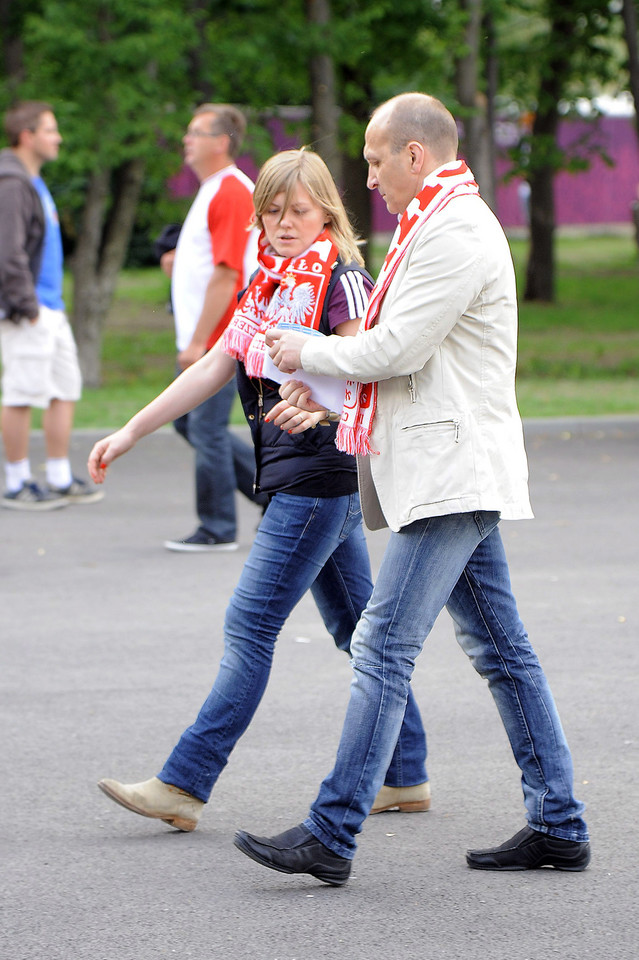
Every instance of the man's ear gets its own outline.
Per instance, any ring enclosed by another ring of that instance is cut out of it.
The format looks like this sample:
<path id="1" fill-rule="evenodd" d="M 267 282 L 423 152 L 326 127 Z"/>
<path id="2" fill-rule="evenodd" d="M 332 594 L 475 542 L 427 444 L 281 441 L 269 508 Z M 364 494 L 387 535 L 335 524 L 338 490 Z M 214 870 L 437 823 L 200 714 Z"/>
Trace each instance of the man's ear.
<path id="1" fill-rule="evenodd" d="M 25 147 L 29 148 L 33 142 L 34 132 L 30 130 L 25 128 L 24 130 L 20 131 L 17 146 L 20 147 Z"/>
<path id="2" fill-rule="evenodd" d="M 426 150 L 423 144 L 417 141 L 410 141 L 407 146 L 409 152 L 410 164 L 410 169 L 411 173 L 419 174 L 424 167 Z"/>

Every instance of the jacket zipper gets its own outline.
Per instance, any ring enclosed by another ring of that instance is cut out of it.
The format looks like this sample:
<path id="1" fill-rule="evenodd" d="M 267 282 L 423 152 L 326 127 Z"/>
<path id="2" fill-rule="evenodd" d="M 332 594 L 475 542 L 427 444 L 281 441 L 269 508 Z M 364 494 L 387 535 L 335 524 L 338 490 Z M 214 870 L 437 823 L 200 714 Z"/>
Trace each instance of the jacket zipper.
<path id="1" fill-rule="evenodd" d="M 263 385 L 261 380 L 257 379 L 256 384 L 252 379 L 251 382 L 257 394 L 258 414 L 258 423 L 255 435 L 255 449 L 256 469 L 253 490 L 254 494 L 260 493 L 260 468 L 261 446 L 261 425 L 264 415 L 264 408 Z"/>
<path id="2" fill-rule="evenodd" d="M 459 443 L 461 420 L 457 418 L 448 419 L 439 421 L 432 421 L 422 424 L 416 424 L 404 427 L 401 429 L 406 430 L 415 429 L 415 427 L 452 425 L 455 429 L 454 436 L 454 442 Z"/>
<path id="3" fill-rule="evenodd" d="M 408 386 L 410 397 L 411 404 L 416 402 L 416 394 L 413 376 L 411 373 L 408 377 Z"/>

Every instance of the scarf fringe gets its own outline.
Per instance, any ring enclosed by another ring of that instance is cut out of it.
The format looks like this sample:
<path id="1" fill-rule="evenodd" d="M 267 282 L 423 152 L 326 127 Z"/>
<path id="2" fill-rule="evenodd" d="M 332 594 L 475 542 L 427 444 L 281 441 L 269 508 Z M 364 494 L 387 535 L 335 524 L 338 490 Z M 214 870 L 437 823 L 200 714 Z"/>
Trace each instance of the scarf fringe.
<path id="1" fill-rule="evenodd" d="M 337 448 L 341 451 L 354 456 L 356 455 L 363 456 L 379 453 L 371 447 L 370 434 L 362 425 L 355 426 L 351 425 L 344 421 L 341 421 L 338 427 L 335 441 Z"/>
<path id="2" fill-rule="evenodd" d="M 265 334 L 259 330 L 251 340 L 244 357 L 244 363 L 246 372 L 249 377 L 261 378 L 263 373 L 264 360 L 266 349 Z"/>
<path id="3" fill-rule="evenodd" d="M 252 338 L 250 333 L 236 329 L 226 328 L 224 339 L 224 351 L 235 360 L 241 360 L 245 356 L 250 344 Z"/>

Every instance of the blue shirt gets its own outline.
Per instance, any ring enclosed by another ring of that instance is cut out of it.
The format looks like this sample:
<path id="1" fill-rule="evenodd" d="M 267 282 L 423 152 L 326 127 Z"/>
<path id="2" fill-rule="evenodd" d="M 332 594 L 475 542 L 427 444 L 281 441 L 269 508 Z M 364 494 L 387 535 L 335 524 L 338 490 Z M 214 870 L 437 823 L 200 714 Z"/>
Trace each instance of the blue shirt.
<path id="1" fill-rule="evenodd" d="M 65 305 L 62 296 L 63 268 L 63 254 L 61 234 L 58 215 L 53 199 L 44 181 L 39 177 L 35 177 L 32 182 L 39 195 L 45 215 L 45 232 L 40 271 L 36 284 L 36 294 L 39 302 L 50 309 L 63 310 Z"/>

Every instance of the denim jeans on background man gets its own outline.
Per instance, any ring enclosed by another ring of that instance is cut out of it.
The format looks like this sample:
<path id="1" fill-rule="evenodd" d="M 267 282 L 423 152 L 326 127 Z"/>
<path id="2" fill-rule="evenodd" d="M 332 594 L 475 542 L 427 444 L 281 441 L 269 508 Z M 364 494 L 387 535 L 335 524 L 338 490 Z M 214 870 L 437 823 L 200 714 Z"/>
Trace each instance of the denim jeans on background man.
<path id="1" fill-rule="evenodd" d="M 235 744 L 249 724 L 259 704 L 269 678 L 275 643 L 286 619 L 301 598 L 310 588 L 326 625 L 339 648 L 348 651 L 350 638 L 372 589 L 368 553 L 362 525 L 358 494 L 331 498 L 300 497 L 277 492 L 269 504 L 226 613 L 224 628 L 225 649 L 216 681 L 194 724 L 185 731 L 158 776 L 206 802 Z M 390 785 L 413 785 L 427 780 L 425 767 L 426 741 L 418 708 L 411 694 L 404 724 L 400 720 L 387 763 Z M 299 682 L 312 684 L 312 677 L 303 676 Z M 290 730 L 292 741 L 297 732 Z"/>
<path id="2" fill-rule="evenodd" d="M 341 857 L 352 858 L 356 847 L 355 839 L 381 785 L 401 725 L 414 662 L 441 609 L 446 606 L 453 619 L 458 641 L 490 688 L 521 771 L 528 823 L 532 829 L 573 841 L 588 841 L 588 830 L 581 816 L 585 806 L 574 798 L 572 761 L 550 689 L 518 615 L 498 525 L 498 513 L 476 512 L 419 520 L 391 535 L 373 593 L 352 639 L 353 672 L 350 698 L 335 767 L 322 784 L 305 824 L 315 837 Z"/>
<path id="3" fill-rule="evenodd" d="M 202 530 L 209 536 L 225 542 L 234 541 L 236 536 L 236 519 L 235 492 L 236 488 L 248 498 L 264 506 L 267 499 L 262 495 L 254 495 L 253 488 L 255 473 L 255 457 L 253 447 L 238 438 L 228 428 L 231 411 L 236 394 L 236 387 L 234 379 L 212 397 L 208 399 L 188 413 L 174 421 L 174 426 L 178 433 L 186 439 L 195 451 L 196 510 Z"/>

